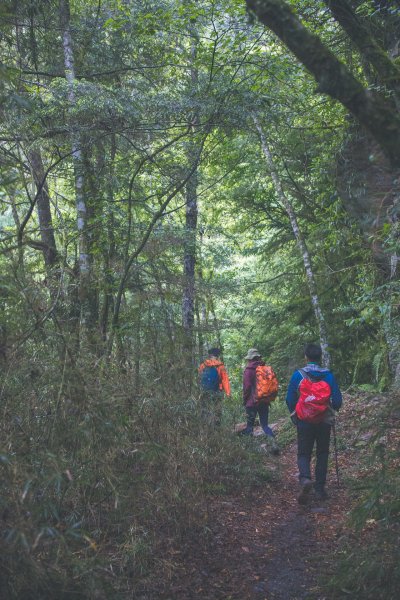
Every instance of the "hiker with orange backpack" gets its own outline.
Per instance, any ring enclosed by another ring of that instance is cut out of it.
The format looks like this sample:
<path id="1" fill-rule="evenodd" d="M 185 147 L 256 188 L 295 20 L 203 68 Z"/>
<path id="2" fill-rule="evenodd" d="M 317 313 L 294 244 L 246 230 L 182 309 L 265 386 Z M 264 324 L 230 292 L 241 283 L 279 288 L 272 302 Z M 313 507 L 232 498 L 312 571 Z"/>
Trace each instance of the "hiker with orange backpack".
<path id="1" fill-rule="evenodd" d="M 208 349 L 208 358 L 200 365 L 199 370 L 201 395 L 200 398 L 202 411 L 203 415 L 210 424 L 220 425 L 222 414 L 222 405 L 223 393 L 230 397 L 231 391 L 230 384 L 227 372 L 224 363 L 220 358 L 221 350 L 216 347 Z"/>
<path id="2" fill-rule="evenodd" d="M 319 366 L 322 355 L 321 345 L 309 343 L 305 347 L 306 366 L 295 371 L 291 378 L 287 392 L 286 401 L 293 422 L 297 428 L 297 457 L 301 490 L 297 500 L 301 504 L 306 504 L 313 485 L 311 475 L 311 460 L 314 444 L 316 444 L 316 457 L 314 489 L 317 500 L 325 500 L 328 496 L 325 490 L 328 463 L 331 428 L 334 423 L 335 411 L 339 410 L 342 404 L 342 394 L 332 372 Z"/>
<path id="3" fill-rule="evenodd" d="M 274 370 L 262 360 L 260 352 L 254 348 L 250 348 L 245 358 L 247 364 L 243 374 L 243 402 L 247 416 L 247 427 L 240 432 L 241 435 L 252 435 L 257 414 L 258 414 L 261 426 L 264 432 L 268 437 L 272 445 L 272 452 L 279 455 L 279 448 L 274 433 L 268 424 L 269 408 L 271 402 L 276 398 L 278 390 L 278 383 Z"/>

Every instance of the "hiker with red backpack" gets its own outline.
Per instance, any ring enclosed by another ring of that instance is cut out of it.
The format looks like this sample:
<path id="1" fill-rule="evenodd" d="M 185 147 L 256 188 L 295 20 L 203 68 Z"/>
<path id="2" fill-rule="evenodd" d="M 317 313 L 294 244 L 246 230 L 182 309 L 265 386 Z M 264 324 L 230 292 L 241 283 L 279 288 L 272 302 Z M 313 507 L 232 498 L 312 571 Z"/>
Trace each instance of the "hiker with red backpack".
<path id="1" fill-rule="evenodd" d="M 254 348 L 250 348 L 245 358 L 247 364 L 243 374 L 243 402 L 247 416 L 247 427 L 240 432 L 241 435 L 252 435 L 257 414 L 259 416 L 260 424 L 264 432 L 268 437 L 271 442 L 273 454 L 279 454 L 279 448 L 274 433 L 268 424 L 269 410 L 270 403 L 276 398 L 278 390 L 278 383 L 274 370 L 262 360 L 260 352 Z"/>
<path id="2" fill-rule="evenodd" d="M 208 349 L 208 358 L 200 365 L 199 370 L 201 395 L 200 398 L 202 411 L 203 415 L 211 424 L 220 425 L 222 414 L 222 405 L 223 393 L 230 397 L 231 391 L 230 384 L 227 372 L 224 364 L 220 358 L 221 350 L 216 347 Z"/>
<path id="3" fill-rule="evenodd" d="M 333 374 L 329 369 L 323 368 L 319 365 L 322 355 L 321 345 L 309 343 L 305 347 L 306 366 L 295 371 L 291 378 L 287 392 L 286 401 L 293 422 L 297 428 L 297 457 L 301 490 L 297 500 L 301 504 L 306 504 L 313 485 L 311 474 L 311 460 L 314 444 L 316 445 L 316 457 L 314 489 L 317 500 L 325 500 L 328 496 L 325 490 L 328 463 L 331 429 L 334 424 L 335 415 L 334 411 L 339 410 L 342 404 L 342 394 Z"/>

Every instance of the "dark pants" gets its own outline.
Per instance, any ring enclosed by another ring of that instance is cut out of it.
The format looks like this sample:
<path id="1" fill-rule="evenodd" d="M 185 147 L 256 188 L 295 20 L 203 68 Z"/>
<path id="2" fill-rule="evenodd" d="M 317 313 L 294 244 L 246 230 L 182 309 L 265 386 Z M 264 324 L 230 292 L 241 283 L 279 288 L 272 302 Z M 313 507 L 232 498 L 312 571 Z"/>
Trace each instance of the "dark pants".
<path id="1" fill-rule="evenodd" d="M 331 425 L 326 423 L 314 424 L 298 421 L 297 426 L 298 456 L 299 479 L 306 478 L 311 479 L 311 471 L 310 466 L 314 442 L 316 445 L 315 488 L 323 488 L 326 481 L 328 463 Z"/>
<path id="2" fill-rule="evenodd" d="M 268 425 L 269 405 L 261 405 L 257 407 L 246 407 L 247 421 L 247 428 L 242 432 L 250 434 L 253 432 L 255 420 L 258 413 L 259 417 L 261 426 L 265 434 L 274 438 L 274 434 L 272 430 Z"/>

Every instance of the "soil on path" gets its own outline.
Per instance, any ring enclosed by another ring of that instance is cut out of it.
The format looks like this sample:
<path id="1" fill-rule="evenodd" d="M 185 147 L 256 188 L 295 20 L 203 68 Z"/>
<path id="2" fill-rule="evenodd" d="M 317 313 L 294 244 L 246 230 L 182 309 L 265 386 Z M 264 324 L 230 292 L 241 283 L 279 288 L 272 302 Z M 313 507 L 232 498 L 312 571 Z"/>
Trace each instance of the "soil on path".
<path id="1" fill-rule="evenodd" d="M 333 467 L 330 468 L 329 500 L 318 503 L 311 493 L 309 505 L 303 507 L 298 504 L 297 497 L 299 491 L 296 462 L 296 448 L 293 444 L 273 460 L 269 456 L 267 468 L 275 470 L 274 481 L 254 490 L 245 489 L 234 497 L 214 498 L 210 506 L 210 534 L 206 544 L 195 540 L 179 551 L 182 561 L 181 565 L 175 572 L 166 589 L 153 597 L 162 600 L 329 600 L 317 582 L 320 573 L 328 574 L 332 563 L 332 557 L 342 535 L 344 518 L 349 508 L 345 491 L 337 486 Z"/>

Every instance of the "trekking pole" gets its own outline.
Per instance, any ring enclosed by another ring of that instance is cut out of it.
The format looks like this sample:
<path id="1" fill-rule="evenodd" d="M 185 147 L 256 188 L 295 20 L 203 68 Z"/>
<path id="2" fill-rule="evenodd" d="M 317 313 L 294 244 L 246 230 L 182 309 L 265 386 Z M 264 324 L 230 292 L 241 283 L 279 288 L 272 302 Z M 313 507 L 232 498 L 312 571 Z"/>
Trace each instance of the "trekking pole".
<path id="1" fill-rule="evenodd" d="M 338 454 L 337 447 L 336 426 L 334 421 L 332 425 L 333 437 L 334 450 L 335 460 L 335 465 L 336 471 L 337 483 L 338 487 L 340 484 L 339 475 Z"/>

